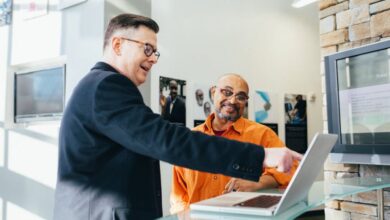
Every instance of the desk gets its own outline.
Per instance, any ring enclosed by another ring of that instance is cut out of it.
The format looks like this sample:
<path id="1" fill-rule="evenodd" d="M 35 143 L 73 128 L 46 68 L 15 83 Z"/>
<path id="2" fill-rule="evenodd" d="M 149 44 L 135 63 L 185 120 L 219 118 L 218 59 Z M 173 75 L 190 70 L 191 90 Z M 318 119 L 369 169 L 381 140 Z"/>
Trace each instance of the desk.
<path id="1" fill-rule="evenodd" d="M 376 190 L 379 192 L 384 188 L 390 187 L 390 177 L 382 177 L 378 178 L 374 177 L 357 177 L 353 178 L 341 179 L 330 182 L 319 181 L 314 183 L 308 193 L 307 200 L 300 203 L 290 208 L 284 212 L 272 217 L 263 217 L 247 215 L 235 214 L 214 213 L 210 212 L 186 210 L 177 214 L 160 218 L 160 220 L 183 220 L 230 219 L 234 220 L 275 219 L 294 219 L 304 213 L 316 207 L 324 204 L 332 200 L 344 198 L 344 197 L 358 193 Z M 382 209 L 383 211 L 383 193 L 382 195 L 378 200 L 378 211 Z M 275 189 L 270 191 L 274 193 L 283 193 L 279 190 Z"/>

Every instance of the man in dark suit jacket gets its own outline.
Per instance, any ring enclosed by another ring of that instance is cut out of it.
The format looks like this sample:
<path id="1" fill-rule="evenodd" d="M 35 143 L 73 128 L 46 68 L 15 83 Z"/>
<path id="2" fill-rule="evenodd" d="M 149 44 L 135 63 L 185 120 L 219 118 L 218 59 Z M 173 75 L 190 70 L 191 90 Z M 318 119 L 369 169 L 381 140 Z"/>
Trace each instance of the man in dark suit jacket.
<path id="1" fill-rule="evenodd" d="M 251 144 L 237 142 L 193 132 L 186 128 L 169 123 L 153 112 L 144 103 L 137 86 L 145 82 L 148 73 L 158 58 L 156 34 L 159 28 L 157 24 L 149 18 L 128 14 L 124 14 L 113 18 L 110 22 L 106 31 L 104 45 L 104 62 L 98 62 L 76 87 L 67 105 L 62 121 L 59 140 L 59 164 L 55 200 L 54 219 L 75 220 L 104 219 L 153 219 L 162 216 L 159 160 L 185 167 L 257 181 L 263 166 L 276 166 L 283 170 L 288 170 L 291 166 L 291 160 L 301 155 L 288 150 L 270 151 Z"/>
<path id="2" fill-rule="evenodd" d="M 169 83 L 170 94 L 167 98 L 166 103 L 164 108 L 165 108 L 163 116 L 164 119 L 169 121 L 173 123 L 177 123 L 179 125 L 185 126 L 186 124 L 186 109 L 185 102 L 182 98 L 177 95 L 178 84 L 175 80 L 171 80 Z"/>

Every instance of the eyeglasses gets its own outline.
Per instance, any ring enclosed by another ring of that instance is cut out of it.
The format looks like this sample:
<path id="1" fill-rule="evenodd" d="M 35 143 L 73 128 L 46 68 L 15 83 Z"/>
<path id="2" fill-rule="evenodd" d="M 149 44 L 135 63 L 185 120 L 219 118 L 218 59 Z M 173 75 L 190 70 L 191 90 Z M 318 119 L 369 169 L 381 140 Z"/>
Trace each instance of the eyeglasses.
<path id="1" fill-rule="evenodd" d="M 157 58 L 158 60 L 160 56 L 160 53 L 156 50 L 158 49 L 154 49 L 152 45 L 148 43 L 145 43 L 141 41 L 131 39 L 127 38 L 121 37 L 121 39 L 126 40 L 132 42 L 138 43 L 144 45 L 144 52 L 147 57 L 150 57 L 153 53 Z"/>
<path id="2" fill-rule="evenodd" d="M 234 94 L 232 90 L 229 89 L 219 88 L 219 90 L 223 96 L 229 99 L 229 98 L 233 97 L 233 94 L 235 98 L 239 103 L 244 104 L 248 101 L 249 97 L 248 95 L 243 92 L 240 92 L 236 94 Z"/>

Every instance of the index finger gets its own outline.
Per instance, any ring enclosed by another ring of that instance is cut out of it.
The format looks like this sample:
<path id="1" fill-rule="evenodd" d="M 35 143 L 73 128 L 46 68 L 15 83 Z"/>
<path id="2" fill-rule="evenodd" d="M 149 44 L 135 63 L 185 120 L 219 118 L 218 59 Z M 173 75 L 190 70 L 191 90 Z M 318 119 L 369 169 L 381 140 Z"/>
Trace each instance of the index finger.
<path id="1" fill-rule="evenodd" d="M 235 184 L 236 180 L 237 179 L 233 178 L 225 185 L 225 191 L 230 192 L 232 191 Z"/>
<path id="2" fill-rule="evenodd" d="M 294 151 L 290 150 L 291 154 L 293 158 L 294 159 L 300 161 L 302 160 L 303 156 L 303 155 Z"/>

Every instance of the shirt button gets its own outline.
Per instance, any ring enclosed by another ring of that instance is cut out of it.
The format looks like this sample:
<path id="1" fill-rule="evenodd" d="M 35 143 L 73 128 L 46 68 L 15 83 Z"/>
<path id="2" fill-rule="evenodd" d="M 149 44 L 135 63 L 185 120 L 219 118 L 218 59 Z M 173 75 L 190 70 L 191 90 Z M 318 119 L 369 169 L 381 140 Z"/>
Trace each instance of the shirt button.
<path id="1" fill-rule="evenodd" d="M 217 180 L 217 176 L 215 174 L 213 177 L 214 180 Z"/>
<path id="2" fill-rule="evenodd" d="M 233 166 L 233 169 L 238 170 L 240 169 L 240 166 L 237 164 L 233 164 L 232 168 Z"/>

